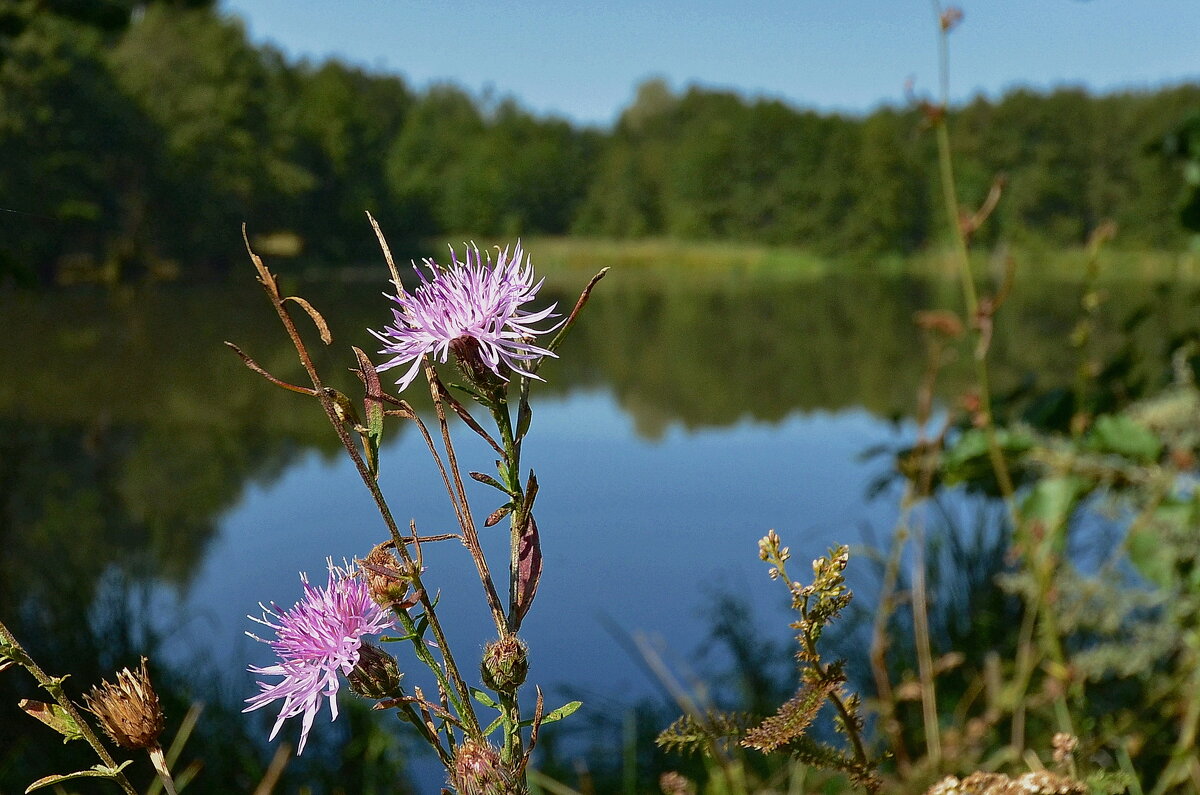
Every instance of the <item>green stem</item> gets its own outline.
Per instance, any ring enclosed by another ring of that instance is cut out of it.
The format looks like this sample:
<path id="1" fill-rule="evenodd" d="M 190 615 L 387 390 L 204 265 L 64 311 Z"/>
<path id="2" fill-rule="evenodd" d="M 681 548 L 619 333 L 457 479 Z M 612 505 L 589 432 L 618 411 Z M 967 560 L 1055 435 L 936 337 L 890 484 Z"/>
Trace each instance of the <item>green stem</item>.
<path id="1" fill-rule="evenodd" d="M 925 541 L 923 525 L 919 520 L 914 523 L 912 575 L 912 608 L 914 639 L 918 661 L 918 669 L 921 688 L 921 702 L 927 752 L 934 770 L 940 769 L 941 757 L 941 737 L 937 709 L 936 686 L 928 614 L 928 603 L 925 571 Z"/>
<path id="2" fill-rule="evenodd" d="M 985 420 L 984 430 L 988 444 L 989 455 L 1001 492 L 1009 506 L 1010 516 L 1015 515 L 1013 503 L 1014 487 L 996 435 L 991 403 L 990 378 L 986 360 L 987 348 L 981 344 L 982 333 L 978 325 L 979 315 L 979 303 L 973 278 L 965 235 L 961 227 L 959 204 L 956 191 L 947 122 L 944 117 L 938 124 L 937 135 L 943 196 L 952 236 L 968 320 L 975 333 L 976 344 L 973 358 L 979 391 L 980 413 Z"/>
<path id="3" fill-rule="evenodd" d="M 490 406 L 505 451 L 500 472 L 503 484 L 507 488 L 514 507 L 510 517 L 510 544 L 509 609 L 508 620 L 513 633 L 519 628 L 518 607 L 519 560 L 521 536 L 528 520 L 525 514 L 525 495 L 521 485 L 520 470 L 521 442 L 515 438 L 506 400 L 498 400 Z M 499 691 L 501 707 L 505 715 L 506 730 L 501 760 L 506 764 L 511 764 L 521 757 L 523 750 L 523 743 L 520 731 L 520 710 L 516 687 L 511 692 Z M 523 379 L 521 404 L 524 408 L 527 392 Z"/>
<path id="4" fill-rule="evenodd" d="M 979 302 L 972 273 L 966 237 L 961 222 L 961 209 L 956 186 L 947 117 L 949 110 L 949 66 L 948 33 L 940 27 L 941 7 L 938 0 L 932 0 L 935 14 L 939 20 L 939 72 L 941 88 L 941 115 L 936 126 L 939 165 L 943 197 L 958 266 L 968 324 L 974 329 L 976 341 L 974 359 L 979 391 L 980 411 L 985 421 L 984 429 L 988 444 L 989 457 L 1001 491 L 1009 508 L 1010 518 L 1015 518 L 1015 508 L 1013 504 L 1014 486 L 996 436 L 991 404 L 990 380 L 986 362 L 987 347 L 982 344 L 982 333 L 979 327 Z"/>
<path id="5" fill-rule="evenodd" d="M 501 444 L 505 452 L 501 465 L 501 478 L 512 500 L 513 508 L 510 518 L 509 605 L 508 621 L 513 632 L 517 630 L 519 567 L 521 537 L 528 520 L 525 511 L 524 491 L 521 484 L 520 471 L 521 442 L 515 438 L 506 400 L 489 405 L 501 436 Z"/>
<path id="6" fill-rule="evenodd" d="M 4 624 L 0 620 L 0 638 L 15 651 L 18 657 L 16 661 L 32 675 L 41 687 L 47 691 L 76 724 L 81 734 L 95 752 L 104 765 L 114 771 L 113 778 L 120 787 L 129 795 L 138 795 L 122 771 L 117 770 L 118 765 L 102 742 L 71 700 L 67 698 L 61 686 L 61 680 L 48 676 L 33 659 Z"/>
<path id="7" fill-rule="evenodd" d="M 413 725 L 431 747 L 437 752 L 439 759 L 448 770 L 453 763 L 453 758 L 443 747 L 437 734 L 432 732 L 411 704 L 402 702 L 396 706 L 401 711 L 403 718 Z"/>
<path id="8" fill-rule="evenodd" d="M 460 675 L 428 594 L 421 581 L 420 572 L 396 523 L 376 479 L 360 453 L 339 415 L 334 401 L 325 387 L 305 344 L 286 308 L 275 277 L 251 249 L 246 238 L 247 249 L 259 275 L 259 280 L 295 348 L 302 365 L 311 380 L 318 399 L 345 450 L 351 459 L 363 482 L 371 494 L 392 538 L 396 550 L 412 575 L 413 586 L 419 598 L 443 660 L 445 676 L 454 684 L 452 690 L 458 694 L 458 702 L 464 710 L 459 716 L 467 727 L 477 735 L 480 731 L 478 719 L 471 707 L 467 685 Z M 420 644 L 429 660 L 423 660 L 437 675 L 441 668 L 424 647 Z M 413 632 L 415 626 L 405 628 Z"/>
<path id="9" fill-rule="evenodd" d="M 1183 692 L 1187 693 L 1179 735 L 1167 766 L 1156 783 L 1152 795 L 1161 795 L 1171 787 L 1184 781 L 1188 774 L 1189 767 L 1196 759 L 1195 746 L 1198 730 L 1200 730 L 1200 663 L 1194 650 L 1184 656 L 1192 661 L 1191 687 L 1184 687 Z M 1192 648 L 1198 647 L 1197 638 L 1193 632 Z"/>
<path id="10" fill-rule="evenodd" d="M 840 717 L 845 728 L 845 732 L 851 743 L 856 762 L 862 771 L 868 771 L 871 766 L 870 761 L 859 733 L 857 720 L 837 692 L 830 692 L 829 697 Z M 822 665 L 816 646 L 816 640 L 807 628 L 800 635 L 811 664 L 822 681 L 829 681 L 828 666 Z M 785 564 L 781 557 L 775 555 L 769 562 L 778 569 L 781 580 L 790 591 L 792 580 L 788 577 Z M 810 624 L 808 610 L 809 596 L 804 596 L 800 605 L 801 615 L 806 625 Z"/>
<path id="11" fill-rule="evenodd" d="M 500 692 L 500 705 L 505 717 L 505 737 L 501 753 L 501 760 L 506 765 L 510 765 L 520 759 L 523 753 L 523 742 L 520 732 L 520 710 L 515 687 L 512 692 Z"/>

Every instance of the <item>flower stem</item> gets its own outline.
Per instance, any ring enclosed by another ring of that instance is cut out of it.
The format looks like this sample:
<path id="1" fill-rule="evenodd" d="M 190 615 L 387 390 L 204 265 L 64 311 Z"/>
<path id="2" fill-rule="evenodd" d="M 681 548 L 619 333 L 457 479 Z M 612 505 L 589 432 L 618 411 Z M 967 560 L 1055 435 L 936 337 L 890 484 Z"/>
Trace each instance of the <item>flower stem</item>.
<path id="1" fill-rule="evenodd" d="M 396 523 L 375 478 L 338 413 L 335 403 L 319 374 L 305 344 L 284 304 L 276 278 L 267 268 L 260 257 L 251 250 L 243 228 L 247 248 L 268 298 L 280 319 L 314 388 L 319 401 L 338 437 L 375 502 L 392 538 L 396 550 L 412 574 L 413 585 L 428 620 L 428 624 L 442 656 L 445 675 L 453 686 L 447 689 L 447 696 L 457 693 L 454 702 L 465 725 L 476 734 L 480 731 L 478 719 L 471 706 L 468 688 L 458 670 L 426 589 L 422 585 L 419 571 Z M 438 664 L 423 660 L 441 678 Z M 428 654 L 418 639 L 417 644 Z M 410 633 L 415 627 L 405 627 Z"/>
<path id="2" fill-rule="evenodd" d="M 988 348 L 984 341 L 980 325 L 980 307 L 971 268 L 966 236 L 961 220 L 961 210 L 955 180 L 947 117 L 949 109 L 949 70 L 948 31 L 939 25 L 939 71 L 941 91 L 941 114 L 937 117 L 936 128 L 938 156 L 943 197 L 958 266 L 968 324 L 975 332 L 976 342 L 974 359 L 979 395 L 979 413 L 983 419 L 990 460 L 1001 492 L 1009 509 L 1010 517 L 1015 519 L 1013 500 L 1014 489 L 1011 477 L 997 439 L 991 405 L 990 380 L 986 359 Z M 942 12 L 940 1 L 932 0 L 935 16 L 940 20 Z"/>
<path id="3" fill-rule="evenodd" d="M 103 764 L 114 772 L 112 776 L 115 782 L 129 795 L 138 795 L 122 771 L 118 770 L 116 762 L 90 725 L 83 717 L 76 706 L 65 694 L 61 685 L 61 679 L 52 678 L 44 672 L 4 624 L 0 620 L 0 638 L 13 650 L 16 662 L 28 671 L 43 689 L 47 691 L 76 724 L 81 734 L 95 752 Z"/>
<path id="4" fill-rule="evenodd" d="M 508 634 L 509 628 L 487 561 L 478 538 L 478 534 L 469 506 L 448 425 L 443 397 L 444 387 L 427 357 L 424 365 L 426 378 L 429 384 L 454 487 L 448 494 L 456 507 L 456 512 L 465 543 L 475 564 L 498 634 L 502 636 Z"/>
<path id="5" fill-rule="evenodd" d="M 174 783 L 160 746 L 155 745 L 148 750 L 151 761 L 163 785 L 167 795 L 177 795 Z"/>
<path id="6" fill-rule="evenodd" d="M 860 734 L 859 721 L 835 688 L 830 692 L 828 697 L 838 713 L 846 735 L 850 742 L 858 769 L 865 775 L 870 771 L 872 766 Z M 798 636 L 804 646 L 808 663 L 812 666 L 821 681 L 829 681 L 832 677 L 828 666 L 821 663 L 808 608 L 810 595 L 802 595 L 798 601 L 798 607 L 801 615 L 803 628 Z M 784 556 L 776 553 L 769 557 L 768 562 L 778 570 L 779 576 L 795 600 L 797 593 L 792 581 L 787 574 Z M 875 792 L 878 787 L 870 786 L 868 788 Z"/>

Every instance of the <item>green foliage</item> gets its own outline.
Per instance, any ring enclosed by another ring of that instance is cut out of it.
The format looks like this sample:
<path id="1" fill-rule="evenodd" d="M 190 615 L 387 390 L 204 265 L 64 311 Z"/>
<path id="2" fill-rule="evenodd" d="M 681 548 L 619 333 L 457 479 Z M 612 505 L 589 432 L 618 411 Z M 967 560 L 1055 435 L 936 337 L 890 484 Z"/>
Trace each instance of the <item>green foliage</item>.
<path id="1" fill-rule="evenodd" d="M 0 148 L 5 154 L 0 171 L 0 195 L 7 197 L 0 229 L 6 244 L 0 252 L 0 273 L 11 272 L 28 278 L 45 276 L 40 270 L 47 262 L 82 256 L 103 264 L 132 258 L 142 210 L 136 184 L 145 170 L 143 153 L 148 141 L 145 121 L 138 108 L 123 95 L 101 60 L 103 44 L 100 34 L 49 15 L 33 18 L 21 35 L 5 43 L 5 57 L 0 62 Z"/>
<path id="2" fill-rule="evenodd" d="M 773 530 L 759 542 L 760 558 L 770 565 L 769 576 L 783 582 L 791 595 L 792 607 L 800 617 L 790 626 L 797 631 L 800 688 L 775 713 L 751 726 L 749 716 L 737 713 L 686 713 L 658 736 L 656 744 L 667 749 L 703 752 L 729 773 L 728 751 L 732 741 L 765 754 L 784 751 L 805 765 L 846 774 L 857 784 L 874 793 L 882 785 L 876 775 L 876 762 L 867 756 L 863 738 L 864 727 L 858 695 L 847 695 L 843 660 L 825 662 L 816 646 L 823 632 L 849 604 L 853 595 L 845 588 L 844 571 L 849 557 L 847 547 L 832 548 L 827 555 L 813 561 L 813 582 L 806 587 L 788 577 L 786 564 L 791 554 Z M 831 711 L 835 728 L 846 738 L 847 750 L 843 751 L 814 739 L 808 732 L 823 707 Z"/>
<path id="3" fill-rule="evenodd" d="M 931 143 L 918 110 L 883 107 L 861 118 L 814 113 L 784 103 L 695 88 L 677 94 L 661 81 L 645 82 L 612 130 L 587 129 L 527 113 L 512 99 L 477 98 L 447 84 L 416 93 L 400 77 L 369 72 L 334 61 L 289 63 L 274 49 L 250 44 L 240 24 L 219 14 L 211 0 L 22 1 L 0 9 L 0 193 L 9 197 L 0 221 L 6 242 L 0 272 L 24 281 L 205 275 L 221 272 L 238 259 L 235 230 L 242 221 L 277 252 L 324 267 L 362 264 L 378 256 L 361 226 L 364 209 L 381 219 L 397 246 L 408 254 L 432 236 L 561 234 L 734 240 L 803 247 L 807 251 L 866 261 L 937 246 L 942 236 L 938 214 L 932 211 Z M 1005 200 L 977 240 L 1014 240 L 1028 247 L 1080 245 L 1103 219 L 1115 219 L 1127 247 L 1173 247 L 1184 240 L 1178 221 L 1182 194 L 1184 224 L 1196 213 L 1193 117 L 1200 104 L 1200 87 L 1094 97 L 1074 89 L 1044 95 L 1019 90 L 997 101 L 979 100 L 950 112 L 965 207 L 979 205 L 999 172 L 1008 175 Z"/>
<path id="4" fill-rule="evenodd" d="M 1169 131 L 1158 144 L 1151 148 L 1170 161 L 1181 166 L 1185 185 L 1184 195 L 1178 211 L 1180 223 L 1192 232 L 1200 233 L 1200 112 L 1196 112 L 1186 118 L 1174 129 Z"/>
<path id="5" fill-rule="evenodd" d="M 1134 462 L 1144 464 L 1152 463 L 1158 459 L 1163 446 L 1159 440 L 1150 430 L 1127 415 L 1103 415 L 1097 419 L 1089 434 L 1089 442 L 1091 447 L 1098 452 L 1115 454 L 1130 459 Z"/>
<path id="6" fill-rule="evenodd" d="M 155 139 L 162 159 L 152 173 L 157 201 L 152 222 L 170 257 L 213 268 L 231 258 L 238 248 L 235 235 L 213 235 L 213 230 L 234 230 L 247 218 L 269 229 L 276 219 L 270 208 L 281 199 L 311 189 L 315 178 L 292 160 L 288 138 L 275 124 L 284 106 L 281 62 L 272 52 L 257 50 L 247 42 L 242 28 L 209 12 L 160 7 L 148 8 L 142 19 L 125 34 L 110 55 L 113 73 L 124 93 L 133 98 L 159 132 Z"/>
<path id="7" fill-rule="evenodd" d="M 789 745 L 804 735 L 826 701 L 840 685 L 836 680 L 830 679 L 804 684 L 794 696 L 779 707 L 778 711 L 747 732 L 744 739 L 746 745 L 757 750 L 768 753 Z"/>
<path id="8" fill-rule="evenodd" d="M 710 711 L 702 715 L 685 714 L 676 719 L 673 723 L 660 733 L 656 742 L 661 747 L 676 753 L 701 753 L 709 751 L 715 744 L 727 744 L 731 741 L 736 741 L 745 735 L 749 718 L 741 714 Z"/>
<path id="9" fill-rule="evenodd" d="M 61 775 L 57 774 L 46 776 L 30 784 L 23 792 L 28 793 L 47 787 L 60 785 L 65 782 L 83 778 L 97 778 L 114 779 L 126 767 L 130 765 L 132 761 L 125 761 L 113 769 L 103 765 L 96 765 L 91 768 Z"/>

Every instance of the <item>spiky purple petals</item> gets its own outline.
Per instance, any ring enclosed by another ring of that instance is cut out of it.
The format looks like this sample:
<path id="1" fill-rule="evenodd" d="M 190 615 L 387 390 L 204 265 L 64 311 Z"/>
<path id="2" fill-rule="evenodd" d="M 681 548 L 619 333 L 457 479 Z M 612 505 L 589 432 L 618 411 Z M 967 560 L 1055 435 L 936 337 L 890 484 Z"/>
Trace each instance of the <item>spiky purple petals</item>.
<path id="1" fill-rule="evenodd" d="M 275 683 L 257 682 L 261 692 L 246 700 L 249 705 L 243 712 L 256 710 L 282 698 L 283 704 L 269 738 L 273 740 L 286 720 L 297 715 L 303 715 L 298 754 L 303 752 L 311 726 L 324 698 L 328 699 L 332 721 L 338 714 L 336 697 L 340 684 L 339 673 L 346 675 L 358 664 L 363 636 L 379 633 L 393 626 L 393 618 L 372 600 L 365 578 L 356 575 L 349 567 L 336 567 L 330 558 L 328 584 L 324 589 L 309 584 L 306 574 L 300 573 L 305 595 L 292 607 L 284 611 L 272 602 L 270 609 L 263 605 L 263 617 L 250 619 L 276 630 L 276 640 L 265 640 L 247 632 L 251 637 L 269 644 L 279 657 L 278 664 L 265 667 L 249 666 L 251 673 L 284 677 Z"/>
<path id="2" fill-rule="evenodd" d="M 536 330 L 532 325 L 554 317 L 555 304 L 534 313 L 521 308 L 534 299 L 543 282 L 535 283 L 532 266 L 518 241 L 510 255 L 509 249 L 498 250 L 496 260 L 469 245 L 462 262 L 451 248 L 451 264 L 443 268 L 429 258 L 423 262 L 428 275 L 418 266 L 413 265 L 422 283 L 412 292 L 398 291 L 393 309 L 394 324 L 374 334 L 385 346 L 378 352 L 392 357 L 376 368 L 380 371 L 404 365 L 411 365 L 397 383 L 402 391 L 418 376 L 423 355 L 432 355 L 440 362 L 447 362 L 453 342 L 467 337 L 477 343 L 480 363 L 502 380 L 508 380 L 509 370 L 529 376 L 525 363 L 555 354 L 532 343 L 533 338 L 552 329 Z"/>

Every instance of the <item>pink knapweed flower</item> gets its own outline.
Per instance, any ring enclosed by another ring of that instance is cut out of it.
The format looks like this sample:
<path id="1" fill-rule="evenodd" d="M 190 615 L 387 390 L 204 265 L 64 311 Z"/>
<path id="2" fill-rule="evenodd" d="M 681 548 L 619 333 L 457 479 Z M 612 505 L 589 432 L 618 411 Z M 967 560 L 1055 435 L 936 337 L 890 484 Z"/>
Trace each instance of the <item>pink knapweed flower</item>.
<path id="1" fill-rule="evenodd" d="M 346 567 L 335 566 L 330 558 L 328 584 L 324 589 L 309 584 L 306 574 L 300 573 L 305 595 L 292 607 L 285 610 L 272 603 L 270 609 L 263 605 L 263 618 L 249 618 L 276 631 L 276 640 L 265 640 L 247 632 L 249 636 L 269 644 L 279 656 L 278 664 L 265 667 L 249 666 L 251 673 L 284 677 L 276 683 L 258 682 L 260 692 L 246 701 L 249 705 L 243 712 L 256 710 L 282 698 L 283 704 L 269 738 L 273 740 L 286 719 L 303 714 L 298 754 L 303 752 L 311 726 L 324 697 L 328 699 L 332 721 L 338 714 L 336 697 L 340 684 L 339 674 L 347 675 L 358 664 L 363 636 L 378 633 L 393 626 L 394 620 L 371 598 L 366 581 Z"/>
<path id="2" fill-rule="evenodd" d="M 508 380 L 504 368 L 537 378 L 524 368 L 524 363 L 555 354 L 532 343 L 533 337 L 552 329 L 536 330 L 531 325 L 554 316 L 555 305 L 533 313 L 521 308 L 536 297 L 543 282 L 534 283 L 533 268 L 518 242 L 510 255 L 509 248 L 499 250 L 494 264 L 490 253 L 483 256 L 473 244 L 466 249 L 465 261 L 459 261 L 451 248 L 451 264 L 444 268 L 431 259 L 423 261 L 429 277 L 417 265 L 413 265 L 422 283 L 411 293 L 401 290 L 392 298 L 398 306 L 393 308 L 394 324 L 380 332 L 370 331 L 385 344 L 379 352 L 392 357 L 377 368 L 383 370 L 412 363 L 397 383 L 402 391 L 417 377 L 423 355 L 431 354 L 444 364 L 455 344 L 473 340 L 481 364 L 502 380 Z"/>

